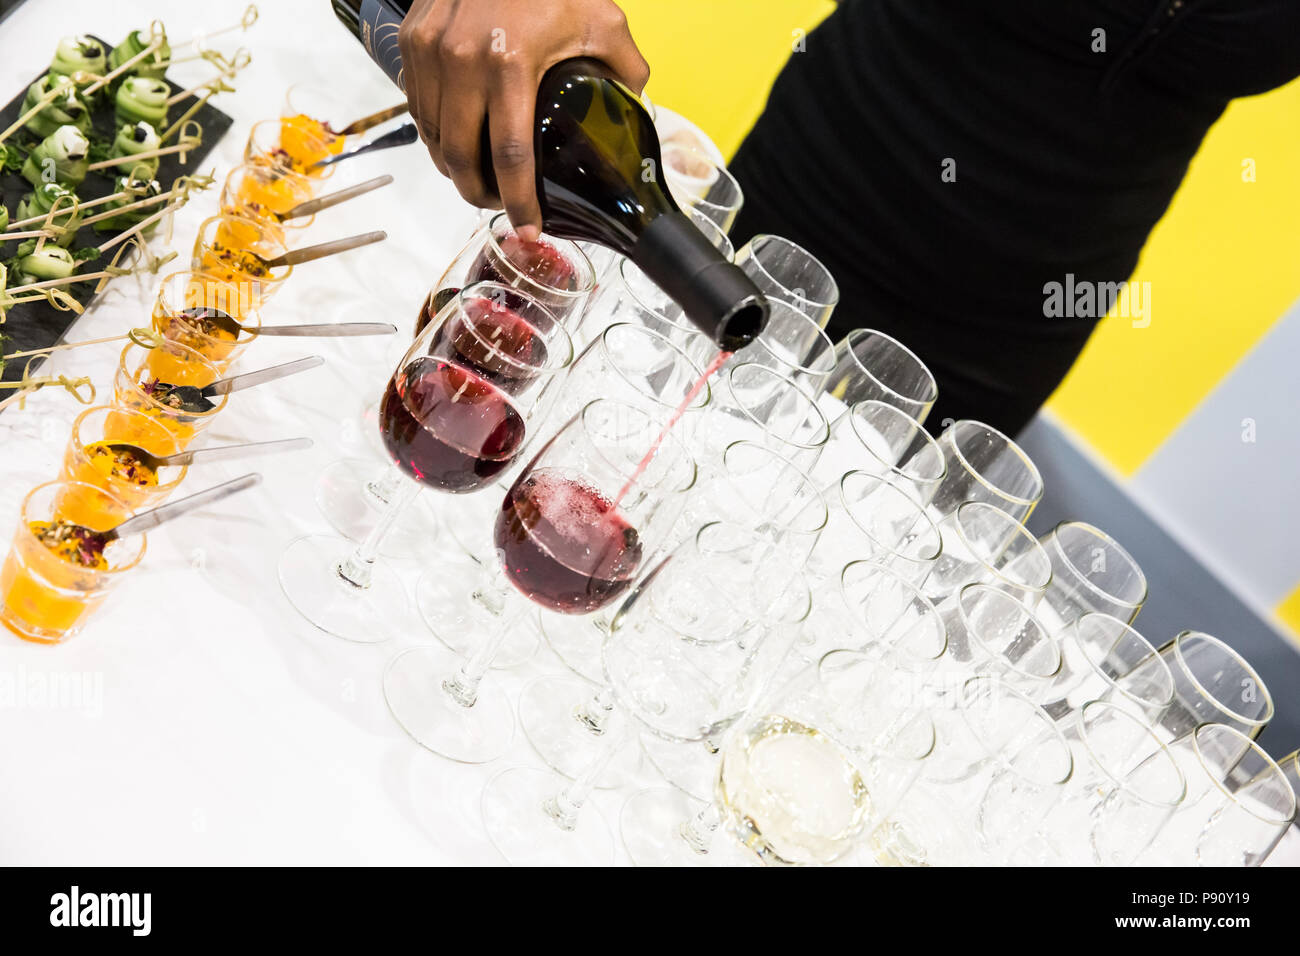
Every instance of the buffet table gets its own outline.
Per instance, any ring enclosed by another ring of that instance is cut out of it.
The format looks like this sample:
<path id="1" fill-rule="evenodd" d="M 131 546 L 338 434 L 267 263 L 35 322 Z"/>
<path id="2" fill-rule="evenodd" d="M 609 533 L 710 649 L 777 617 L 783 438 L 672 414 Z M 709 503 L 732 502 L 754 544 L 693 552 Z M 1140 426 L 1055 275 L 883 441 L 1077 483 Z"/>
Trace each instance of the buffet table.
<path id="1" fill-rule="evenodd" d="M 432 755 L 410 740 L 388 713 L 379 682 L 385 663 L 403 647 L 433 643 L 424 630 L 371 646 L 349 644 L 315 630 L 288 605 L 277 582 L 276 564 L 285 545 L 302 534 L 330 531 L 312 499 L 315 479 L 328 464 L 348 455 L 380 464 L 373 437 L 361 428 L 361 410 L 376 397 L 410 335 L 422 297 L 478 219 L 417 145 L 348 163 L 333 181 L 340 186 L 389 171 L 396 184 L 319 216 L 306 235 L 314 242 L 382 227 L 389 240 L 331 260 L 300 266 L 295 281 L 266 309 L 275 322 L 380 320 L 399 326 L 396 339 L 265 339 L 240 361 L 245 370 L 317 353 L 327 360 L 322 368 L 239 396 L 209 432 L 209 444 L 311 436 L 314 448 L 288 456 L 207 465 L 188 483 L 196 489 L 256 469 L 266 477 L 260 489 L 151 534 L 145 561 L 80 635 L 61 646 L 38 646 L 0 635 L 0 864 L 12 865 L 261 864 L 500 864 L 480 824 L 479 794 L 487 780 L 505 766 L 542 766 L 520 732 L 508 757 L 484 766 L 459 765 Z M 394 90 L 320 0 L 271 0 L 252 30 L 213 41 L 224 49 L 244 45 L 254 62 L 216 102 L 236 123 L 209 158 L 219 181 L 239 160 L 248 126 L 277 113 L 286 87 L 300 81 L 338 89 L 338 118 L 345 120 L 395 103 Z M 54 17 L 43 3 L 22 5 L 3 25 L 7 50 L 0 77 L 12 91 L 40 70 L 60 32 L 86 31 L 110 38 L 161 15 L 174 40 L 240 19 L 245 0 L 213 0 L 201 5 L 126 0 L 116 5 L 68 0 Z M 0 414 L 0 533 L 10 534 L 23 493 L 56 475 L 70 423 L 83 408 L 62 390 L 46 389 Z M 114 335 L 146 322 L 155 276 L 121 277 L 67 335 L 69 342 Z M 90 376 L 106 399 L 120 343 L 60 352 L 45 371 Z M 187 254 L 196 227 L 217 209 L 216 189 L 195 197 L 176 217 L 172 237 L 156 236 L 150 249 Z M 527 665 L 489 675 L 514 693 L 536 675 L 569 673 L 545 647 Z M 596 792 L 590 804 L 612 822 L 632 788 Z M 1294 827 L 1270 864 L 1300 861 Z M 413 586 L 420 564 L 390 561 Z M 176 80 L 202 76 L 201 63 L 178 66 Z M 662 786 L 662 778 L 644 766 L 638 786 Z"/>

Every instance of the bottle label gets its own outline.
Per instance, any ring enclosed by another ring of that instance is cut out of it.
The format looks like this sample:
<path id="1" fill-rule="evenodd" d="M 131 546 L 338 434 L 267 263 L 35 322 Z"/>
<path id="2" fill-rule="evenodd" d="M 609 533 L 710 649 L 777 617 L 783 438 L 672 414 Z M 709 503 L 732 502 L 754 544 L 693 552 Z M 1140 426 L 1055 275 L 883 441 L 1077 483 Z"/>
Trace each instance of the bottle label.
<path id="1" fill-rule="evenodd" d="M 399 88 L 405 92 L 403 69 L 400 50 L 398 46 L 398 32 L 403 16 L 382 0 L 363 0 L 360 13 L 361 40 L 370 56 Z"/>

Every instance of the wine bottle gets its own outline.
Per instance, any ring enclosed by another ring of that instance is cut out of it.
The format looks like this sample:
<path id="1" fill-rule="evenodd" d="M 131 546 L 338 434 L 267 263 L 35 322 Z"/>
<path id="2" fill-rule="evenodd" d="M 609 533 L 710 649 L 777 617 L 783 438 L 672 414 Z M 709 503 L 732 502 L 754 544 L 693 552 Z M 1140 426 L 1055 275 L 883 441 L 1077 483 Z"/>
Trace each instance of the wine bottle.
<path id="1" fill-rule="evenodd" d="M 579 58 L 562 61 L 546 72 L 539 87 L 534 136 L 538 195 L 545 232 L 567 239 L 596 242 L 627 256 L 679 305 L 689 319 L 723 350 L 736 351 L 757 336 L 766 323 L 769 307 L 760 290 L 739 268 L 727 261 L 680 209 L 660 180 L 660 145 L 653 122 L 639 99 L 598 60 Z M 411 0 L 330 0 L 339 19 L 360 40 L 372 58 L 400 88 L 404 84 L 397 32 Z M 483 154 L 485 183 L 495 189 L 485 128 Z"/>

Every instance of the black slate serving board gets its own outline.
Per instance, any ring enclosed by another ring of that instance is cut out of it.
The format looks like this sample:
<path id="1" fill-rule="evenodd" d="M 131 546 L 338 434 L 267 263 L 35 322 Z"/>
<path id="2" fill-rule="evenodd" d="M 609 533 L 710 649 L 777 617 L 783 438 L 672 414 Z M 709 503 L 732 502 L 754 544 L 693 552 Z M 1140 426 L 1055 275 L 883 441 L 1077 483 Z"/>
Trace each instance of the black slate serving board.
<path id="1" fill-rule="evenodd" d="M 60 343 L 68 327 L 79 317 L 74 312 L 57 310 L 46 301 L 17 304 L 8 310 L 7 318 L 0 326 L 0 349 L 5 353 L 43 348 Z M 215 144 L 232 126 L 233 120 L 208 102 L 192 118 L 202 125 L 203 142 L 187 154 L 183 165 L 177 153 L 161 157 L 157 180 L 165 190 L 180 176 L 205 172 L 202 163 Z M 17 204 L 33 188 L 19 172 L 0 172 L 0 197 L 15 220 Z M 117 131 L 111 96 L 105 95 L 94 111 L 92 141 L 105 140 L 111 143 Z M 111 169 L 91 171 L 77 193 L 84 201 L 112 193 L 117 172 Z M 70 250 L 101 245 L 117 235 L 116 231 L 96 232 L 91 225 L 79 230 Z M 39 78 L 40 74 L 28 82 L 0 112 L 0 129 L 7 128 L 19 116 L 28 85 Z M 95 281 L 63 287 L 86 308 L 94 300 Z M 22 358 L 7 362 L 0 376 L 0 381 L 18 381 L 22 376 L 28 359 Z M 99 271 L 119 248 L 115 247 L 100 259 L 81 266 L 85 272 Z M 0 242 L 0 262 L 12 258 L 19 242 Z M 188 99 L 171 108 L 171 123 L 193 104 L 193 99 Z M 26 147 L 32 144 L 31 136 L 20 130 L 9 139 Z M 51 57 L 58 38 L 54 37 L 49 44 Z M 39 356 L 31 365 L 33 373 L 42 360 Z M 175 93 L 183 88 L 168 80 Z M 13 391 L 7 389 L 0 392 L 0 399 Z M 88 215 L 103 210 L 93 209 Z"/>

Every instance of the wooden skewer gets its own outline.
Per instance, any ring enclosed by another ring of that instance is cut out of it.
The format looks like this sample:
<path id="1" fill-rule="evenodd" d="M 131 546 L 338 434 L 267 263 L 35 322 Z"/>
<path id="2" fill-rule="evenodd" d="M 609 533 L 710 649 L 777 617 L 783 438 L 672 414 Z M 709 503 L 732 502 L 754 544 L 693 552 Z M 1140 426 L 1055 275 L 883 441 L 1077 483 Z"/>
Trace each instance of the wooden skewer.
<path id="1" fill-rule="evenodd" d="M 114 217 L 124 212 L 128 212 L 158 203 L 168 201 L 178 193 L 174 190 L 154 196 L 149 196 L 81 220 L 81 225 L 92 225 L 97 222 Z"/>
<path id="2" fill-rule="evenodd" d="M 4 241 L 15 240 L 21 240 L 34 238 L 51 237 L 56 234 L 43 229 L 10 233 L 6 233 L 0 236 Z"/>
<path id="3" fill-rule="evenodd" d="M 113 70 L 104 75 L 81 91 L 83 96 L 90 95 L 96 92 L 104 86 L 129 69 L 142 59 L 161 48 L 163 37 L 160 33 L 151 33 L 151 41 L 139 53 L 125 61 Z"/>
<path id="4" fill-rule="evenodd" d="M 239 22 L 204 34 L 197 34 L 189 40 L 177 45 L 173 50 L 199 44 L 204 40 L 237 30 L 246 30 L 256 23 L 259 17 L 259 12 L 255 4 L 250 4 L 245 10 Z"/>
<path id="5" fill-rule="evenodd" d="M 165 207 L 98 247 L 101 254 L 143 230 L 179 206 L 182 202 L 174 200 Z"/>
<path id="6" fill-rule="evenodd" d="M 18 117 L 12 125 L 0 133 L 0 142 L 7 140 L 12 134 L 22 127 L 33 117 L 42 111 L 51 103 L 66 91 L 60 87 L 55 87 L 41 96 L 33 107 Z"/>
<path id="7" fill-rule="evenodd" d="M 175 94 L 165 101 L 165 105 L 169 107 L 174 105 L 184 99 L 197 94 L 201 90 L 209 90 L 213 93 L 223 91 L 224 81 L 232 74 L 223 71 L 216 76 L 204 82 Z M 230 91 L 226 87 L 224 91 Z"/>
<path id="8" fill-rule="evenodd" d="M 136 154 L 101 161 L 87 165 L 87 169 L 93 171 L 117 166 L 127 161 L 137 162 L 166 155 L 187 152 L 199 146 L 202 140 L 198 142 L 191 141 L 168 147 L 163 147 Z"/>
<path id="9" fill-rule="evenodd" d="M 217 91 L 211 90 L 200 98 L 165 132 L 160 137 L 160 142 L 165 143 L 188 123 L 192 118 L 207 102 Z"/>

